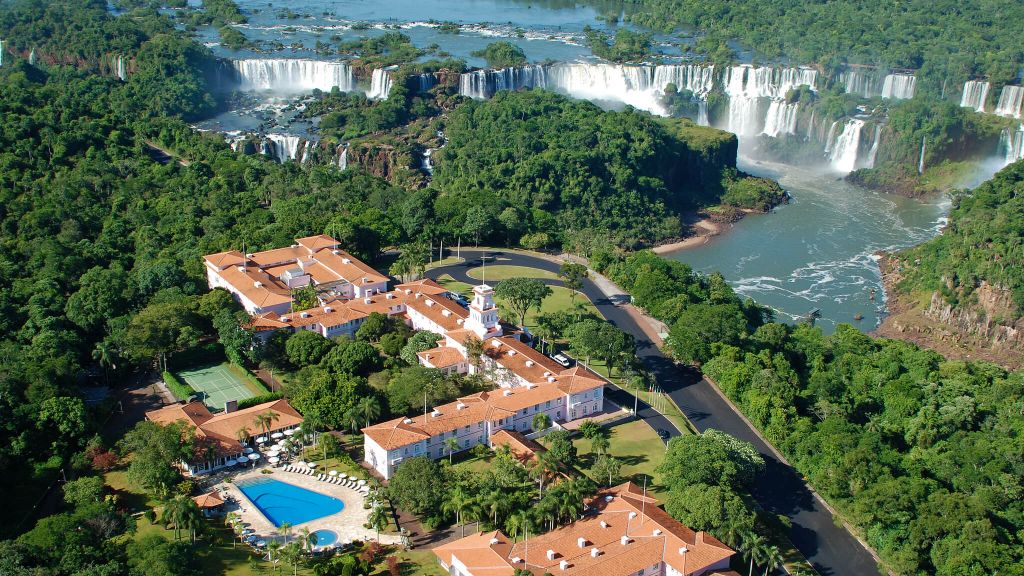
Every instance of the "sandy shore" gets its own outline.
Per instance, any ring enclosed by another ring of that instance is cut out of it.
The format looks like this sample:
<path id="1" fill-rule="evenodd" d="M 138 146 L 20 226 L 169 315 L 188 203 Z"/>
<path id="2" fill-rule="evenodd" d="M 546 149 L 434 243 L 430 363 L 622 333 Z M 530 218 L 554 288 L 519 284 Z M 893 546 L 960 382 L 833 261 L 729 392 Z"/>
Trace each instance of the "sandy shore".
<path id="1" fill-rule="evenodd" d="M 727 229 L 728 225 L 716 223 L 707 218 L 703 218 L 689 224 L 696 231 L 695 235 L 680 241 L 654 247 L 653 252 L 660 255 L 685 250 L 708 243 L 714 237 L 720 234 Z"/>

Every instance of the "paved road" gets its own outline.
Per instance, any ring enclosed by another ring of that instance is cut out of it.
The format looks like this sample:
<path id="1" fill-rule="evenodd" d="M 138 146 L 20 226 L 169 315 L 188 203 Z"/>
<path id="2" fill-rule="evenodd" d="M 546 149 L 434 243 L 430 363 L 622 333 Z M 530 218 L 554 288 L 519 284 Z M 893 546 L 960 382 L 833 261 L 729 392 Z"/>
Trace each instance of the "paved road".
<path id="1" fill-rule="evenodd" d="M 871 555 L 848 531 L 835 525 L 831 513 L 815 498 L 797 471 L 775 457 L 771 449 L 698 371 L 676 365 L 657 348 L 631 315 L 611 302 L 592 281 L 586 280 L 582 290 L 607 319 L 621 329 L 634 335 L 638 349 L 638 354 L 662 387 L 700 431 L 714 428 L 753 444 L 763 455 L 767 465 L 764 474 L 758 479 L 753 495 L 766 510 L 787 516 L 792 521 L 791 540 L 822 576 L 878 576 L 877 566 Z M 481 265 L 482 252 L 462 249 L 465 262 L 427 271 L 427 276 L 434 278 L 446 273 L 459 281 L 474 284 L 479 282 L 467 276 L 466 272 Z M 557 272 L 559 266 L 549 260 L 512 252 L 488 251 L 488 255 L 498 256 L 501 264 L 533 267 Z M 663 428 L 674 435 L 679 434 L 674 426 L 648 406 L 640 410 L 640 416 L 657 428 Z"/>

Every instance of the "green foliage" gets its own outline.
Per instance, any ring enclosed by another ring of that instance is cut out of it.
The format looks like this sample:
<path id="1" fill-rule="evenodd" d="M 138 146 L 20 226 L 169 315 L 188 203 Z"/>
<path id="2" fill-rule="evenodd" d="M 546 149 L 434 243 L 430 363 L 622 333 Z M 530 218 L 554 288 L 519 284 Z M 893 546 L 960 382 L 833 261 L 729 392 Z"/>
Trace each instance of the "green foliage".
<path id="1" fill-rule="evenodd" d="M 285 348 L 288 359 L 291 364 L 298 367 L 303 367 L 317 365 L 328 353 L 335 346 L 335 342 L 325 338 L 318 332 L 305 330 L 301 330 L 288 337 Z"/>
<path id="2" fill-rule="evenodd" d="M 723 184 L 724 192 L 721 197 L 722 204 L 766 212 L 771 208 L 785 201 L 786 193 L 776 181 L 765 178 L 731 176 Z"/>
<path id="3" fill-rule="evenodd" d="M 387 385 L 386 393 L 388 405 L 391 414 L 397 416 L 422 412 L 425 401 L 428 406 L 437 406 L 454 400 L 460 396 L 476 391 L 480 386 L 479 381 L 471 377 L 445 376 L 440 370 L 424 367 L 417 364 L 400 370 L 392 376 Z"/>
<path id="4" fill-rule="evenodd" d="M 159 534 L 150 534 L 130 543 L 127 548 L 128 562 L 131 576 L 195 576 L 200 574 L 193 547 L 186 542 L 170 541 Z"/>
<path id="5" fill-rule="evenodd" d="M 120 442 L 121 450 L 133 454 L 128 470 L 128 479 L 159 499 L 166 497 L 181 478 L 177 466 L 181 460 L 191 460 L 193 455 L 193 429 L 177 423 L 165 426 L 148 421 L 144 421 L 137 424 Z"/>
<path id="6" fill-rule="evenodd" d="M 380 36 L 362 38 L 341 44 L 338 49 L 338 53 L 358 56 L 362 62 L 375 68 L 413 62 L 425 53 L 413 45 L 409 37 L 399 32 L 390 31 Z"/>
<path id="7" fill-rule="evenodd" d="M 518 318 L 520 326 L 524 326 L 526 317 L 529 311 L 534 308 L 539 310 L 544 299 L 552 294 L 552 290 L 540 279 L 515 277 L 507 279 L 500 282 L 494 291 L 495 298 L 499 300 Z"/>
<path id="8" fill-rule="evenodd" d="M 65 502 L 74 507 L 81 507 L 100 502 L 103 496 L 104 484 L 102 478 L 95 476 L 85 476 L 65 483 L 63 487 L 64 497 Z"/>
<path id="9" fill-rule="evenodd" d="M 681 27 L 709 33 L 697 44 L 700 51 L 713 56 L 716 62 L 723 62 L 716 52 L 725 49 L 725 56 L 732 57 L 724 44 L 726 40 L 737 39 L 760 56 L 774 59 L 786 57 L 795 62 L 815 62 L 830 65 L 844 61 L 928 70 L 938 92 L 944 76 L 964 74 L 986 76 L 1005 82 L 1015 78 L 1022 55 L 1014 43 L 1019 33 L 1013 23 L 1024 20 L 1024 6 L 1013 0 L 998 0 L 992 4 L 964 3 L 953 0 L 911 0 L 898 5 L 873 2 L 848 3 L 838 6 L 803 0 L 756 0 L 740 3 L 727 0 L 696 1 L 690 0 L 635 0 L 636 10 L 627 17 L 631 22 L 664 31 Z"/>
<path id="10" fill-rule="evenodd" d="M 242 409 L 265 403 L 274 401 L 283 398 L 284 394 L 281 392 L 270 392 L 268 393 L 259 395 L 244 399 L 238 401 L 238 409 Z"/>
<path id="11" fill-rule="evenodd" d="M 990 305 L 989 309 L 1004 317 L 990 319 L 1010 324 L 1024 315 L 1024 255 L 1021 231 L 1024 227 L 1024 162 L 1017 162 L 1001 170 L 995 176 L 972 191 L 956 194 L 950 216 L 950 224 L 944 232 L 929 242 L 896 255 L 904 278 L 899 286 L 901 292 L 911 293 L 919 291 L 939 292 L 945 301 L 960 309 L 975 309 L 986 315 L 986 311 L 978 302 L 978 290 L 983 283 L 1008 293 L 1010 304 L 1000 311 Z"/>
<path id="12" fill-rule="evenodd" d="M 472 52 L 473 56 L 484 58 L 489 68 L 505 68 L 524 65 L 527 61 L 526 55 L 520 47 L 508 41 L 497 41 L 489 44 L 483 49 Z"/>
<path id="13" fill-rule="evenodd" d="M 387 497 L 400 508 L 416 515 L 434 513 L 440 510 L 441 503 L 445 497 L 445 472 L 439 463 L 428 457 L 420 456 L 406 459 L 399 466 L 390 480 L 386 491 Z"/>
<path id="14" fill-rule="evenodd" d="M 438 342 L 443 337 L 433 332 L 425 331 L 418 331 L 411 336 L 405 345 L 401 350 L 400 355 L 401 359 L 411 366 L 415 366 L 419 364 L 417 353 L 429 350 L 438 346 Z"/>
<path id="15" fill-rule="evenodd" d="M 315 286 L 311 284 L 302 287 L 292 289 L 291 294 L 293 301 L 292 305 L 294 310 L 307 310 L 318 306 L 319 302 Z"/>
<path id="16" fill-rule="evenodd" d="M 663 482 L 670 487 L 700 484 L 725 487 L 731 490 L 745 490 L 751 488 L 755 478 L 764 468 L 764 460 L 753 446 L 717 430 L 710 429 L 699 435 L 685 435 L 673 438 L 668 445 L 665 458 L 657 471 L 662 474 Z"/>
<path id="17" fill-rule="evenodd" d="M 162 380 L 176 400 L 183 401 L 196 394 L 196 391 L 190 386 L 182 381 L 175 375 L 167 370 L 162 373 Z"/>
<path id="18" fill-rule="evenodd" d="M 610 41 L 606 34 L 598 30 L 593 29 L 588 26 L 583 29 L 587 45 L 595 56 L 614 62 L 639 62 L 649 55 L 651 50 L 651 35 L 648 33 L 633 31 L 622 27 L 616 31 L 614 38 Z"/>
<path id="19" fill-rule="evenodd" d="M 690 207 L 717 203 L 724 168 L 734 165 L 736 140 L 712 129 L 694 129 L 688 120 L 658 119 L 630 109 L 620 112 L 604 111 L 589 102 L 575 101 L 543 90 L 498 93 L 492 100 L 467 102 L 451 112 L 445 131 L 450 143 L 438 154 L 433 183 L 441 192 L 435 200 L 433 229 L 447 237 L 468 236 L 483 242 L 502 230 L 492 224 L 509 205 L 524 213 L 519 230 L 532 247 L 541 247 L 571 236 L 596 244 L 610 236 L 615 244 L 631 246 L 681 234 L 678 213 Z M 692 133 L 701 136 L 692 146 L 687 136 Z M 530 235 L 547 234 L 547 239 Z"/>
<path id="20" fill-rule="evenodd" d="M 237 29 L 230 26 L 224 26 L 218 29 L 221 44 L 227 48 L 236 49 L 240 49 L 249 46 L 249 42 L 245 35 Z"/>

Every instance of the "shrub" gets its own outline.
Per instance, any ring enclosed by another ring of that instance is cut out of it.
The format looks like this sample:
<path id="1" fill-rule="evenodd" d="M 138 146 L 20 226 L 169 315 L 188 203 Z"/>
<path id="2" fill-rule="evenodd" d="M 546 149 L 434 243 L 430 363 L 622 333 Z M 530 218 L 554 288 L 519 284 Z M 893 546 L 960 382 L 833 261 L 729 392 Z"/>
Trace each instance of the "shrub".
<path id="1" fill-rule="evenodd" d="M 275 392 L 271 393 L 268 393 L 244 399 L 238 401 L 238 409 L 248 408 L 256 405 L 280 399 L 284 397 L 283 392 Z"/>
<path id="2" fill-rule="evenodd" d="M 195 393 L 195 390 L 190 387 L 169 371 L 163 371 L 163 380 L 176 400 L 182 401 L 186 400 Z"/>

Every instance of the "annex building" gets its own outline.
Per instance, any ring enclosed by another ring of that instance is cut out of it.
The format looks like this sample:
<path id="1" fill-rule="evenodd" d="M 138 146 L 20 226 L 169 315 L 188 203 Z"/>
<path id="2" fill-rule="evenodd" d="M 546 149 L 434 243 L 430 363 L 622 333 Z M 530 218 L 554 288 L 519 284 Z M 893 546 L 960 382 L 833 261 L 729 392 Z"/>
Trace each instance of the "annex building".
<path id="1" fill-rule="evenodd" d="M 438 547 L 433 551 L 443 569 L 453 576 L 513 576 L 516 569 L 559 576 L 739 576 L 729 569 L 729 560 L 736 552 L 706 532 L 692 530 L 664 512 L 655 498 L 645 495 L 640 487 L 628 482 L 600 493 L 588 503 L 582 519 L 544 534 L 515 542 L 499 531 L 474 534 Z"/>

